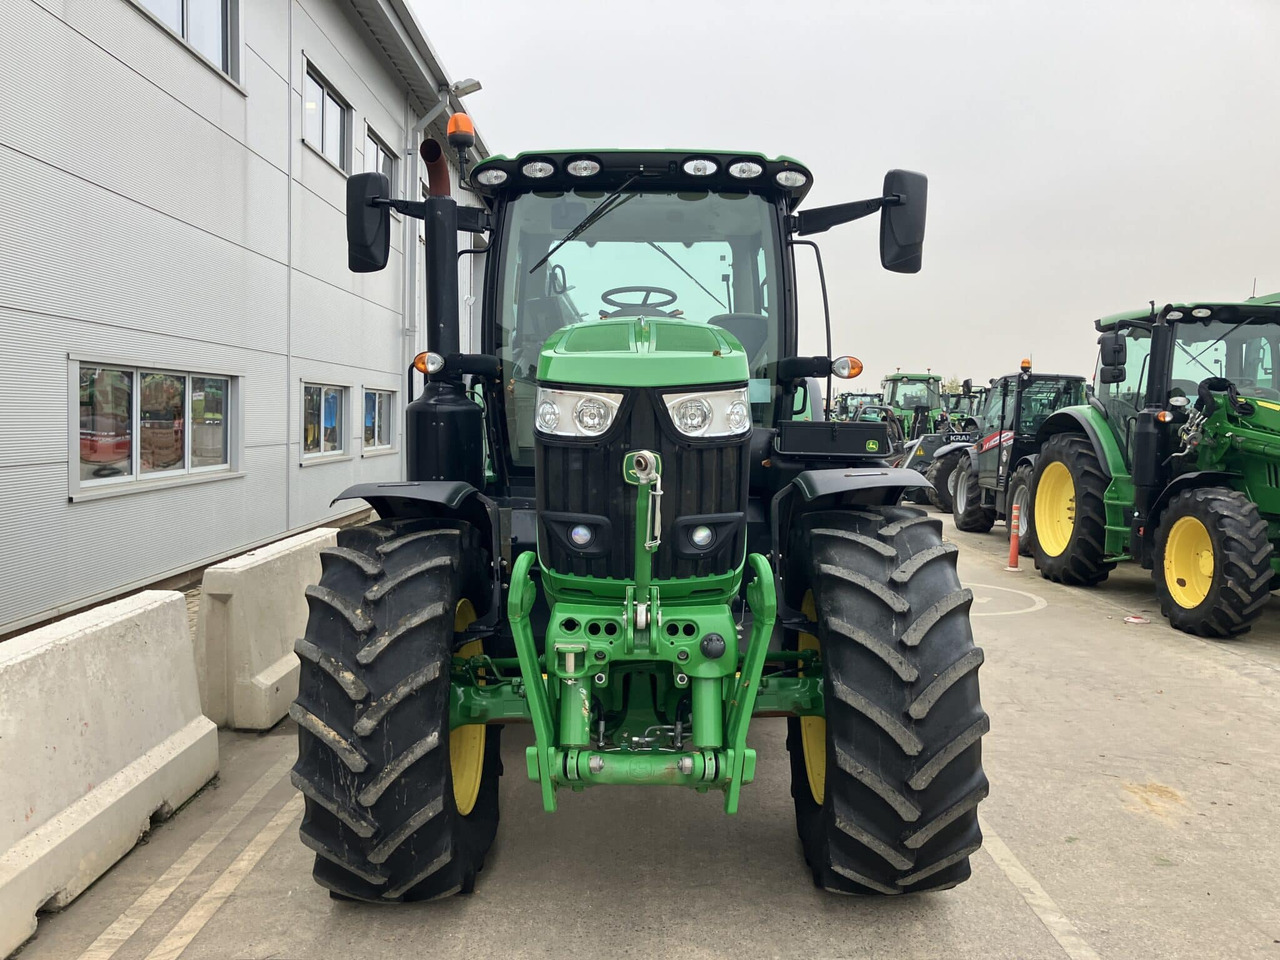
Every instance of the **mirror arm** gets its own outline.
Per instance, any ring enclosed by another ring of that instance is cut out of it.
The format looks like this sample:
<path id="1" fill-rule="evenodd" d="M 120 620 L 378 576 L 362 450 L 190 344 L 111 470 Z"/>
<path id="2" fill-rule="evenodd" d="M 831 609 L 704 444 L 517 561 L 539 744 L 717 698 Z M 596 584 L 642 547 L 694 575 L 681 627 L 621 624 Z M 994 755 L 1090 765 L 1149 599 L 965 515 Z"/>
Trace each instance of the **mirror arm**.
<path id="1" fill-rule="evenodd" d="M 904 201 L 900 194 L 890 194 L 885 196 L 806 210 L 789 218 L 788 227 L 791 232 L 803 236 L 824 232 L 834 226 L 863 218 L 879 211 L 884 207 L 901 205 Z"/>
<path id="2" fill-rule="evenodd" d="M 487 211 L 474 207 L 459 206 L 457 210 L 458 232 L 477 233 L 488 232 L 490 228 L 490 219 Z M 370 201 L 371 206 L 379 207 L 386 206 L 404 215 L 423 220 L 428 216 L 426 202 L 400 199 L 377 198 Z"/>

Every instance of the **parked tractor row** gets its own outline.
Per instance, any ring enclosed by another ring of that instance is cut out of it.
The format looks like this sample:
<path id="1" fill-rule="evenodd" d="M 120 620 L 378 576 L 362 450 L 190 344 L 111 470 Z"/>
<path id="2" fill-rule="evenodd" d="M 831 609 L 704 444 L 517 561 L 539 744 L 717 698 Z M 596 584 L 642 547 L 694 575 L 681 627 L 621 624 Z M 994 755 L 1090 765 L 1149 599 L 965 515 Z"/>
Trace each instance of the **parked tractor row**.
<path id="1" fill-rule="evenodd" d="M 979 421 L 979 439 L 937 449 L 929 474 L 934 505 L 952 512 L 959 530 L 984 533 L 1019 506 L 1019 545 L 1044 577 L 1070 586 L 1095 587 L 1120 563 L 1134 562 L 1151 571 L 1163 615 L 1178 629 L 1206 637 L 1225 638 L 1245 633 L 1263 612 L 1280 566 L 1280 451 L 1280 293 L 1239 302 L 1191 302 L 1112 315 L 1097 320 L 1099 360 L 1092 386 L 1080 377 L 1023 372 L 993 382 Z"/>

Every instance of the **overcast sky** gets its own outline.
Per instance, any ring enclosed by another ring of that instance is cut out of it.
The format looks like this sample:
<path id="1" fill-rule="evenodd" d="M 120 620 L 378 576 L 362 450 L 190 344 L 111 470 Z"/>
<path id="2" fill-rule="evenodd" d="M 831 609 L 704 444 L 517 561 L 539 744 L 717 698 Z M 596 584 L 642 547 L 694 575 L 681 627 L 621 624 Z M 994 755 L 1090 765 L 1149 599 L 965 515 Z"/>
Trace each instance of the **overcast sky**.
<path id="1" fill-rule="evenodd" d="M 827 266 L 836 353 L 854 353 L 865 362 L 864 389 L 897 367 L 981 379 L 1011 371 L 1029 353 L 1040 371 L 1091 373 L 1095 356 L 1094 318 L 1156 300 L 1235 299 L 1280 290 L 1280 3 L 1275 0 L 1159 0 L 962 2 L 913 0 L 692 0 L 636 3 L 566 0 L 485 0 L 481 4 L 411 0 L 452 77 L 475 76 L 485 87 L 467 101 L 478 128 L 494 152 L 603 147 L 685 147 L 760 151 L 797 157 L 816 174 L 807 207 L 874 196 L 891 166 L 920 170 L 931 179 L 923 272 L 905 277 L 880 270 L 874 220 L 845 225 L 819 237 Z M 808 251 L 800 249 L 802 351 L 823 353 L 820 301 Z"/>

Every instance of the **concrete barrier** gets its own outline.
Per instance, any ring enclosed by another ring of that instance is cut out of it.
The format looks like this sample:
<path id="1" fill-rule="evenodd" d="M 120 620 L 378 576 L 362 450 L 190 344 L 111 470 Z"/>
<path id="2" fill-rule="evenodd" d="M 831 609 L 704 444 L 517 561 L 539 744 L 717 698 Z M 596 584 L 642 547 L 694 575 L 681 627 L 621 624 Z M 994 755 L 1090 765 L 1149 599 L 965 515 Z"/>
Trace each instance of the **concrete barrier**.
<path id="1" fill-rule="evenodd" d="M 285 716 L 298 690 L 299 662 L 293 651 L 295 640 L 304 634 L 308 613 L 304 589 L 320 580 L 319 549 L 336 544 L 336 529 L 319 528 L 271 544 L 205 569 L 196 636 L 196 659 L 201 678 L 201 699 L 205 715 L 219 725 L 243 729 L 268 729 Z"/>
<path id="2" fill-rule="evenodd" d="M 154 816 L 163 818 L 189 798 L 218 772 L 217 729 L 201 712 L 184 598 L 178 592 L 146 591 L 0 643 L 0 957 L 5 957 L 35 932 L 38 909 L 64 907 L 136 844 Z"/>

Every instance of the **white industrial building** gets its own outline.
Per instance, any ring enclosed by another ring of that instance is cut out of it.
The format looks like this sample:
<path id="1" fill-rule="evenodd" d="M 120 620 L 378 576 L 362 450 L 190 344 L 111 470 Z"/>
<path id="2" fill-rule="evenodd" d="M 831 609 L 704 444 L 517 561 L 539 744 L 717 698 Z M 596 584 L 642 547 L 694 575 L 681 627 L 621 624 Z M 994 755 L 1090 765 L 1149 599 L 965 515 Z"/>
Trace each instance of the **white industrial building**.
<path id="1" fill-rule="evenodd" d="M 421 283 L 412 282 L 403 251 L 420 243 L 416 221 L 395 218 L 390 266 L 382 273 L 356 275 L 346 269 L 344 202 L 347 173 L 382 168 L 404 194 L 419 177 L 409 144 L 421 118 L 441 140 L 447 115 L 461 106 L 432 48 L 403 0 L 4 0 L 0 5 L 0 483 L 0 634 L 219 559 L 352 511 L 353 504 L 329 505 L 351 483 L 401 478 L 406 369 L 423 342 Z M 473 283 L 465 257 L 460 294 L 471 310 Z"/>

